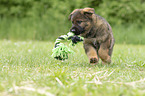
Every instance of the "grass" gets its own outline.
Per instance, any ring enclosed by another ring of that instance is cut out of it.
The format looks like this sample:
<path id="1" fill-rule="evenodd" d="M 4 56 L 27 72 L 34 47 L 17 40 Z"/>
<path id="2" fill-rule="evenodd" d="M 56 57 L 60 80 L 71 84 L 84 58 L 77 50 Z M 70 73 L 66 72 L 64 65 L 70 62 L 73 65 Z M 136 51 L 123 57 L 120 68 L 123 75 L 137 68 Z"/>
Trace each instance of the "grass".
<path id="1" fill-rule="evenodd" d="M 23 19 L 13 18 L 5 18 L 1 19 L 0 17 L 0 39 L 17 40 L 44 40 L 42 41 L 47 40 L 54 40 L 54 38 L 58 38 L 57 37 L 65 32 L 66 34 L 69 30 L 67 25 L 66 27 L 67 23 L 65 23 L 65 20 L 66 18 L 60 22 L 60 20 L 50 18 L 46 17 L 42 18 L 27 18 Z M 53 38 L 52 36 L 53 34 Z"/>
<path id="2" fill-rule="evenodd" d="M 137 24 L 132 24 L 130 25 L 118 25 L 112 26 L 113 30 L 113 32 L 115 39 L 116 43 L 123 44 L 145 44 L 145 42 L 144 38 L 145 34 L 144 29 L 145 31 L 144 27 L 142 27 Z"/>
<path id="3" fill-rule="evenodd" d="M 81 43 L 74 47 L 73 49 L 76 53 L 74 55 L 70 55 L 68 60 L 64 61 L 58 61 L 51 58 L 52 50 L 54 42 L 27 41 L 13 41 L 1 40 L 0 43 L 0 96 L 145 96 L 145 60 L 144 62 L 145 55 L 145 50 L 144 52 L 145 46 L 143 45 L 130 45 L 116 44 L 114 48 L 112 59 L 113 62 L 109 65 L 101 65 L 101 62 L 97 65 L 89 65 L 87 57 L 85 54 Z"/>

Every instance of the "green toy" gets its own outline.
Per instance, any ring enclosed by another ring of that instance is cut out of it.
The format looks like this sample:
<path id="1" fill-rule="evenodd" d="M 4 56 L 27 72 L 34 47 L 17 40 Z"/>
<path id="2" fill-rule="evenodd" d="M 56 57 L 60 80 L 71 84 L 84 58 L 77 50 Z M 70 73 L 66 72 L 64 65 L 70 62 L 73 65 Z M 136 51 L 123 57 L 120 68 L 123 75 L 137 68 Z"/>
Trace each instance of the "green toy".
<path id="1" fill-rule="evenodd" d="M 52 52 L 52 57 L 53 57 L 58 60 L 63 60 L 68 59 L 68 54 L 75 53 L 70 49 L 72 48 L 70 48 L 66 45 L 63 43 L 61 42 L 64 41 L 72 41 L 69 43 L 72 43 L 68 45 L 70 46 L 71 44 L 73 46 L 78 43 L 78 42 L 83 41 L 83 37 L 77 36 L 73 33 L 72 32 L 68 32 L 67 35 L 62 35 L 56 39 L 55 44 L 55 46 L 52 50 L 53 54 Z"/>

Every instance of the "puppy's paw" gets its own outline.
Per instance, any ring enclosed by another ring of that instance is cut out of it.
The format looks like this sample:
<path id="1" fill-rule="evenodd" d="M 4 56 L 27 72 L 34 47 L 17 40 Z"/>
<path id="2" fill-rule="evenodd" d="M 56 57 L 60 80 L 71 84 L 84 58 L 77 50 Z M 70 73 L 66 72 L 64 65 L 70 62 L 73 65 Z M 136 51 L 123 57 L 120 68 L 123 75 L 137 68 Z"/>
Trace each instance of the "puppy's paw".
<path id="1" fill-rule="evenodd" d="M 107 60 L 103 60 L 102 63 L 102 65 L 110 64 L 111 63 L 111 59 L 110 56 Z"/>
<path id="2" fill-rule="evenodd" d="M 90 63 L 93 64 L 97 64 L 98 63 L 98 59 L 94 57 L 92 58 L 90 58 Z"/>

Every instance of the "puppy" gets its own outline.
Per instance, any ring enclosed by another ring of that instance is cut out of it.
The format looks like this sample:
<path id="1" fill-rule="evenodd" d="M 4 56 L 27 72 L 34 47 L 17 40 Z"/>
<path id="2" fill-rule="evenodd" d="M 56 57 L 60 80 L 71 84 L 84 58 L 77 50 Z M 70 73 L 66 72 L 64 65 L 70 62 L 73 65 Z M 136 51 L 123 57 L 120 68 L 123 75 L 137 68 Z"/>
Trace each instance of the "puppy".
<path id="1" fill-rule="evenodd" d="M 69 19 L 70 20 L 72 21 L 72 26 L 70 30 L 72 32 L 76 35 L 80 35 L 80 36 L 84 37 L 84 39 L 83 43 L 85 51 L 88 57 L 91 64 L 97 64 L 99 60 L 100 57 L 101 59 L 103 64 L 110 63 L 111 63 L 111 57 L 115 40 L 114 39 L 111 26 L 109 24 L 105 19 L 100 16 L 96 14 L 95 15 L 95 10 L 92 8 L 86 8 L 82 9 L 76 9 L 70 14 Z"/>

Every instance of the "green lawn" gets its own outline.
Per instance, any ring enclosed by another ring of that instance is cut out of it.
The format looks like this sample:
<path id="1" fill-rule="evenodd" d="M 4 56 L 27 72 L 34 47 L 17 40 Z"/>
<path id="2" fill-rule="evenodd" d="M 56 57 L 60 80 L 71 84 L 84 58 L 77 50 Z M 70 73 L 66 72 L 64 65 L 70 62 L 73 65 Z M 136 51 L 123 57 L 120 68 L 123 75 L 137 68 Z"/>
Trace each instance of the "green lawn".
<path id="1" fill-rule="evenodd" d="M 145 45 L 115 45 L 112 58 L 112 64 L 108 65 L 101 65 L 101 62 L 97 65 L 90 65 L 81 43 L 75 46 L 73 49 L 75 52 L 75 54 L 69 56 L 69 59 L 63 62 L 55 60 L 51 57 L 52 51 L 53 45 L 54 47 L 54 42 L 49 42 L 27 41 L 11 41 L 1 40 L 0 43 L 0 96 L 134 96 L 145 96 Z"/>

